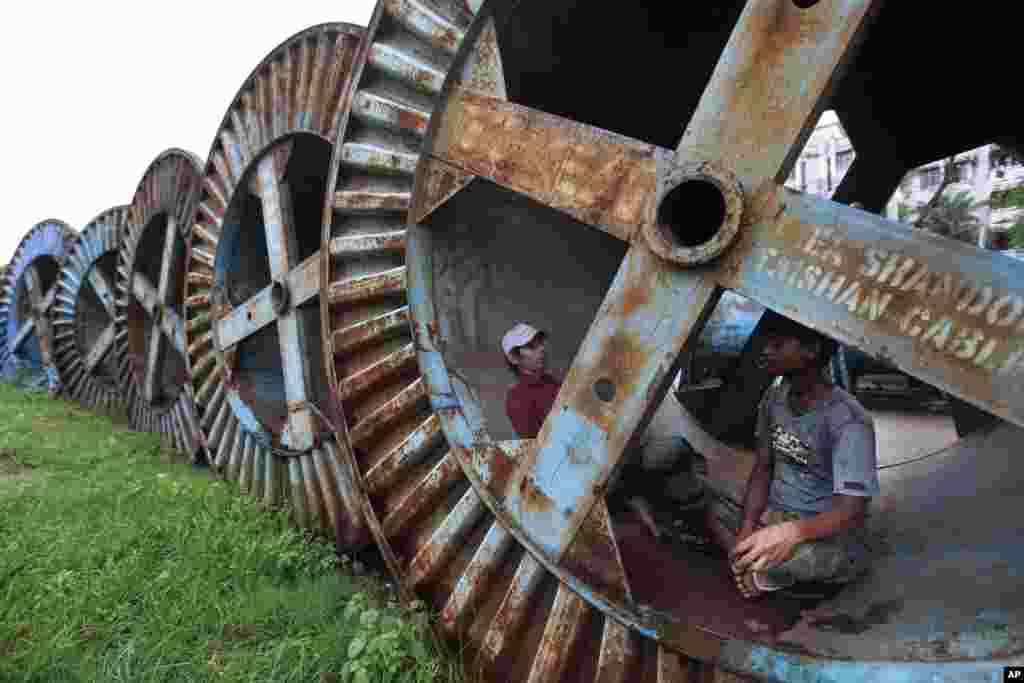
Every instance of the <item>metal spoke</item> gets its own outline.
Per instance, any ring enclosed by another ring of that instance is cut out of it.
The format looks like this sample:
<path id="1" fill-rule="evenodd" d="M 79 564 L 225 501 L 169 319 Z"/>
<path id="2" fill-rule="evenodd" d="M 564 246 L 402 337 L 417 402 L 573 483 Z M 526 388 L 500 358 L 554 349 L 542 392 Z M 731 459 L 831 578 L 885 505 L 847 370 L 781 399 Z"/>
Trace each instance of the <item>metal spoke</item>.
<path id="1" fill-rule="evenodd" d="M 172 278 L 174 274 L 174 259 L 177 243 L 177 229 L 176 222 L 173 216 L 168 216 L 166 226 L 158 288 L 158 302 L 163 305 L 171 305 L 174 295 Z"/>
<path id="2" fill-rule="evenodd" d="M 163 367 L 163 362 L 165 354 L 165 346 L 166 342 L 157 321 L 155 322 L 150 336 L 145 369 L 143 392 L 144 398 L 152 404 L 158 396 L 158 379 L 159 369 Z"/>
<path id="3" fill-rule="evenodd" d="M 85 369 L 88 374 L 93 374 L 96 368 L 101 364 L 113 345 L 116 333 L 115 325 L 111 322 L 104 330 L 90 349 L 84 360 Z"/>
<path id="4" fill-rule="evenodd" d="M 289 287 L 289 273 L 297 263 L 299 252 L 298 241 L 291 208 L 291 198 L 283 177 L 291 149 L 288 144 L 267 155 L 259 162 L 253 188 L 261 199 L 271 276 L 276 293 L 277 324 L 288 411 L 288 425 L 282 439 L 292 449 L 303 450 L 312 447 L 315 428 L 313 414 L 306 404 L 312 384 L 306 344 L 309 336 Z"/>
<path id="5" fill-rule="evenodd" d="M 749 228 L 750 249 L 724 261 L 718 282 L 877 357 L 884 357 L 908 373 L 1024 427 L 1024 288 L 1024 262 L 983 251 L 958 241 L 928 235 L 870 213 L 779 187 L 774 207 Z"/>
<path id="6" fill-rule="evenodd" d="M 148 316 L 152 316 L 158 304 L 158 299 L 157 290 L 142 273 L 136 272 L 133 277 L 131 290 L 134 296 Z"/>
<path id="7" fill-rule="evenodd" d="M 690 334 L 706 314 L 718 290 L 702 273 L 681 269 L 657 257 L 645 244 L 637 243 L 630 248 L 564 382 L 556 400 L 536 440 L 534 451 L 526 453 L 504 493 L 505 509 L 554 562 L 561 557 L 596 500 L 603 496 L 603 487 L 635 432 L 647 422 L 668 388 L 679 353 Z"/>
<path id="8" fill-rule="evenodd" d="M 235 308 L 217 322 L 219 344 L 225 349 L 232 347 L 277 319 L 274 303 L 274 287 L 270 284 L 243 304 Z M 301 306 L 319 293 L 319 282 L 322 257 L 319 251 L 286 274 L 285 283 L 291 305 Z"/>
<path id="9" fill-rule="evenodd" d="M 57 288 L 56 283 L 44 294 L 42 290 L 42 279 L 34 263 L 30 263 L 25 269 L 23 276 L 31 307 L 32 328 L 27 333 L 34 332 L 38 341 L 43 364 L 48 366 L 52 364 L 52 354 L 50 346 L 52 336 L 49 318 L 47 311 L 55 299 Z M 22 333 L 26 333 L 26 326 L 22 326 L 15 340 L 15 351 L 27 340 L 27 334 L 23 338 Z"/>
<path id="10" fill-rule="evenodd" d="M 23 323 L 16 336 L 13 342 L 12 349 L 13 352 L 17 352 L 20 348 L 35 331 L 35 323 L 34 319 L 30 319 Z"/>
<path id="11" fill-rule="evenodd" d="M 791 0 L 750 0 L 746 5 L 677 148 L 677 161 L 714 161 L 737 175 L 746 192 L 753 195 L 770 178 L 782 184 L 820 114 L 829 86 L 841 68 L 848 51 L 876 0 L 829 0 L 804 9 Z"/>
<path id="12" fill-rule="evenodd" d="M 115 301 L 113 290 L 107 279 L 98 266 L 94 266 L 90 269 L 87 279 L 97 297 L 106 310 L 112 321 L 116 316 Z"/>
<path id="13" fill-rule="evenodd" d="M 41 305 L 43 301 L 43 295 L 41 291 L 42 281 L 34 264 L 30 263 L 25 269 L 23 274 L 26 289 L 33 309 L 38 309 Z"/>
<path id="14" fill-rule="evenodd" d="M 472 174 L 521 193 L 622 240 L 631 241 L 643 219 L 647 201 L 654 193 L 658 160 L 671 160 L 671 151 L 600 129 L 456 86 L 442 113 L 431 155 Z"/>

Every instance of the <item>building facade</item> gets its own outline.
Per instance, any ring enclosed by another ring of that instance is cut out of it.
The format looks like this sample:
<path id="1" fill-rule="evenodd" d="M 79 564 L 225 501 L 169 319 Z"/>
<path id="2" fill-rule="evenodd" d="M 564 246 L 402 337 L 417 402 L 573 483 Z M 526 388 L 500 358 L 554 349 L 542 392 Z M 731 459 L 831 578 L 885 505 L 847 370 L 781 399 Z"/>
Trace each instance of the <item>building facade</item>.
<path id="1" fill-rule="evenodd" d="M 1006 249 L 1007 230 L 1018 220 L 1024 220 L 1024 210 L 1019 205 L 1024 203 L 1024 160 L 996 145 L 990 144 L 958 153 L 955 158 L 955 180 L 946 190 L 947 196 L 966 191 L 976 204 L 974 214 L 982 226 L 986 246 Z M 836 114 L 826 110 L 813 131 L 786 184 L 793 189 L 824 197 L 831 197 L 855 158 L 855 151 Z M 907 173 L 888 202 L 885 213 L 889 219 L 912 221 L 917 217 L 917 209 L 929 201 L 942 182 L 945 159 L 938 159 Z"/>

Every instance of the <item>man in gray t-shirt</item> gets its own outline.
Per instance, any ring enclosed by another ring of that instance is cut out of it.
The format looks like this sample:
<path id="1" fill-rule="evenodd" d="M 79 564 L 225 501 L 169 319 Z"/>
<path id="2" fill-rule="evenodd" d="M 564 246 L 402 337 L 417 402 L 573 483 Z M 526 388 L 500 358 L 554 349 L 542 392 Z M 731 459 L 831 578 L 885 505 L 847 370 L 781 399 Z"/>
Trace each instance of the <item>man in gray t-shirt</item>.
<path id="1" fill-rule="evenodd" d="M 824 371 L 836 345 L 829 338 L 769 311 L 761 327 L 765 341 L 761 356 L 764 367 L 779 378 L 766 392 L 759 408 L 757 462 L 746 487 L 742 507 L 720 496 L 710 506 L 709 525 L 716 542 L 730 553 L 738 587 L 747 598 L 803 581 L 848 582 L 865 571 L 869 558 L 864 539 L 864 526 L 869 498 L 879 494 L 873 419 L 853 396 L 826 380 Z"/>

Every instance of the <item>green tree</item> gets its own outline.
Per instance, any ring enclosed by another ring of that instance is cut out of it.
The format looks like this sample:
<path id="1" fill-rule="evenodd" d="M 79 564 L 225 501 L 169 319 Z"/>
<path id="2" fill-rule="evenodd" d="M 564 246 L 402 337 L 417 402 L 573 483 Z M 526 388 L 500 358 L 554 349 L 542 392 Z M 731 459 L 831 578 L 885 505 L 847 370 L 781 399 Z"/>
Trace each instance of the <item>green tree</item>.
<path id="1" fill-rule="evenodd" d="M 920 229 L 924 229 L 939 235 L 977 244 L 979 235 L 984 226 L 973 213 L 982 203 L 975 201 L 970 191 L 959 191 L 951 195 L 947 194 L 942 194 L 927 214 L 919 217 L 915 224 Z"/>
<path id="2" fill-rule="evenodd" d="M 947 188 L 956 181 L 955 156 L 947 159 L 944 165 L 943 177 L 937 189 L 928 202 L 917 206 L 901 205 L 897 207 L 899 220 L 911 223 L 915 228 L 924 230 L 950 238 L 976 244 L 984 227 L 973 212 L 983 204 L 974 200 L 971 192 L 963 190 L 950 194 L 946 193 Z"/>

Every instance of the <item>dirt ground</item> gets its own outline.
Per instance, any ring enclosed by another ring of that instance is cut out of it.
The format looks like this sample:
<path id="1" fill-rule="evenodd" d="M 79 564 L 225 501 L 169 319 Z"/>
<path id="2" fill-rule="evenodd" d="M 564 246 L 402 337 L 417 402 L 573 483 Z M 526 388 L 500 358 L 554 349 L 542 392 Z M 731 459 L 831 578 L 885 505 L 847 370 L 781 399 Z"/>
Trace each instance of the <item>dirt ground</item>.
<path id="1" fill-rule="evenodd" d="M 18 462 L 16 458 L 16 452 L 12 449 L 0 449 L 0 479 L 14 479 L 28 476 L 31 472 L 32 467 Z"/>

